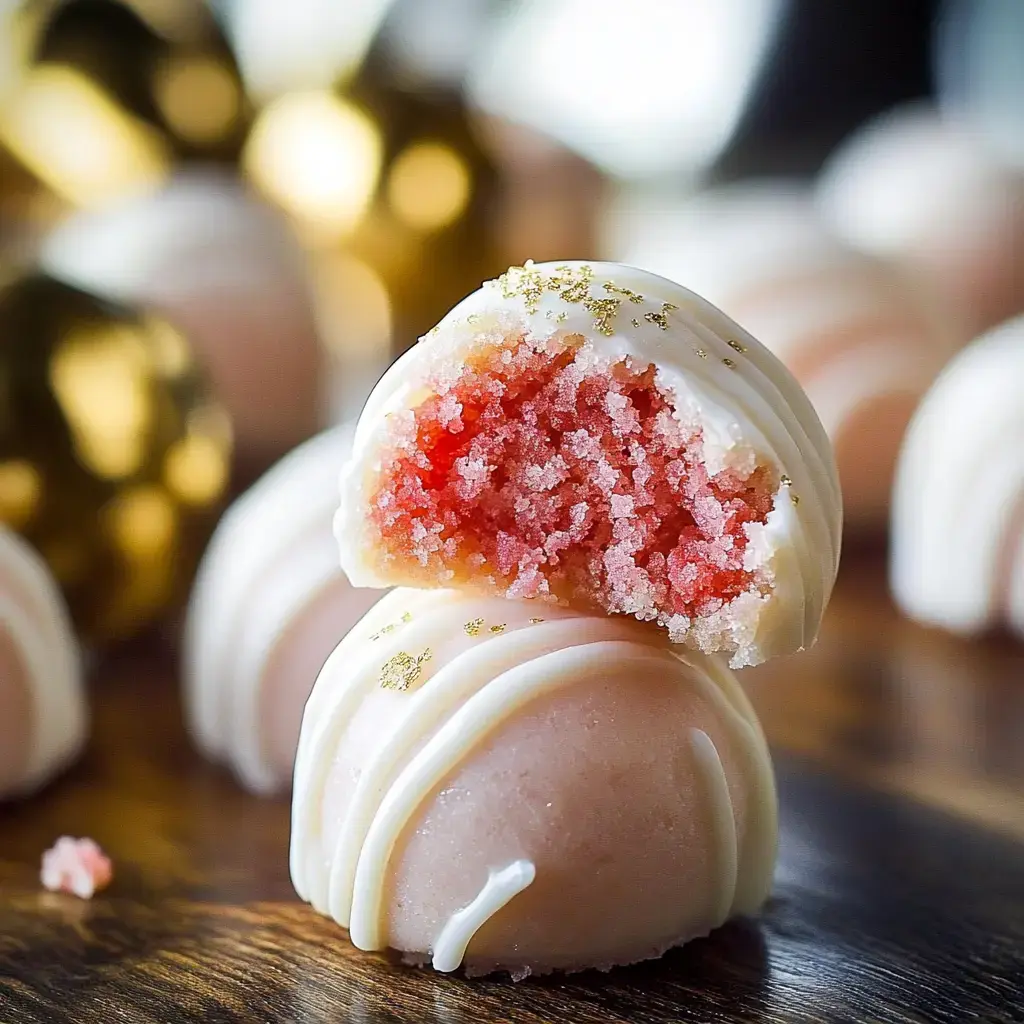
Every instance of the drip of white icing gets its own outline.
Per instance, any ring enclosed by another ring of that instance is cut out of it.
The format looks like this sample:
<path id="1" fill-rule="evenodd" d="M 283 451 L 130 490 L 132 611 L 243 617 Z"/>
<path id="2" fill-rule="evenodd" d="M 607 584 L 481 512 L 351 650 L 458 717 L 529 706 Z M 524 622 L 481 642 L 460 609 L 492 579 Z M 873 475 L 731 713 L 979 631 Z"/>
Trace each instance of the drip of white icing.
<path id="1" fill-rule="evenodd" d="M 557 612 L 558 618 L 529 626 L 514 624 L 502 635 L 467 644 L 408 694 L 408 709 L 361 774 L 333 849 L 323 847 L 321 803 L 338 742 L 362 701 L 376 684 L 379 665 L 400 648 L 415 649 L 433 638 L 451 636 L 481 599 L 461 594 L 396 591 L 382 600 L 327 660 L 308 703 L 297 757 L 291 860 L 293 881 L 299 894 L 349 928 L 354 945 L 375 950 L 388 944 L 383 921 L 388 862 L 400 836 L 434 788 L 483 740 L 526 703 L 573 680 L 596 674 L 609 660 L 626 661 L 639 673 L 664 674 L 666 648 L 629 620 Z M 717 712 L 742 762 L 749 793 L 743 847 L 738 844 L 729 789 L 717 750 L 705 732 L 695 729 L 690 739 L 712 809 L 716 862 L 722 873 L 715 903 L 716 925 L 734 913 L 755 911 L 769 890 L 777 843 L 775 790 L 767 747 L 753 711 L 735 678 L 716 660 L 687 652 L 672 652 L 686 680 Z M 411 608 L 408 624 L 384 636 L 377 631 Z M 441 932 L 463 927 L 454 920 L 484 899 L 484 893 L 453 917 Z M 414 756 L 410 756 L 436 726 L 437 730 Z M 439 936 L 434 950 L 444 950 Z"/>
<path id="2" fill-rule="evenodd" d="M 703 774 L 711 811 L 712 833 L 717 855 L 716 860 L 721 872 L 713 919 L 716 926 L 725 922 L 729 916 L 734 903 L 738 876 L 739 856 L 733 807 L 726 776 L 717 748 L 707 733 L 699 729 L 691 729 L 690 736 L 691 744 L 699 770 Z"/>
<path id="3" fill-rule="evenodd" d="M 434 945 L 432 965 L 438 972 L 450 972 L 456 970 L 461 964 L 469 943 L 483 924 L 534 881 L 536 868 L 530 860 L 520 859 L 497 871 L 492 870 L 486 882 L 476 897 L 465 907 L 453 914 L 443 928 Z"/>

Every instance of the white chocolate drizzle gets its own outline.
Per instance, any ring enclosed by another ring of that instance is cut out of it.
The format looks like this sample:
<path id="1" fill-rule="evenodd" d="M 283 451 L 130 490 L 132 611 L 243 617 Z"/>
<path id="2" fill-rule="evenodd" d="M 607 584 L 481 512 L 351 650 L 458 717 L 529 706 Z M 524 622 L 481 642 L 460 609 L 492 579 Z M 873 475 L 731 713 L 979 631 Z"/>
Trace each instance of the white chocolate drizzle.
<path id="1" fill-rule="evenodd" d="M 722 924 L 728 917 L 734 904 L 738 874 L 739 858 L 734 813 L 726 775 L 717 748 L 707 733 L 699 729 L 691 729 L 690 739 L 698 770 L 702 773 L 711 810 L 711 825 L 716 851 L 716 860 L 720 870 L 720 883 L 713 918 L 716 924 Z"/>
<path id="2" fill-rule="evenodd" d="M 448 592 L 395 591 L 383 599 L 334 651 L 323 668 L 306 707 L 296 765 L 290 857 L 293 882 L 300 895 L 349 930 L 353 945 L 369 950 L 387 947 L 387 885 L 392 855 L 403 833 L 434 790 L 490 735 L 527 703 L 570 683 L 598 677 L 603 665 L 627 665 L 639 678 L 674 671 L 713 708 L 727 734 L 748 792 L 743 843 L 739 843 L 728 785 L 717 749 L 705 731 L 694 730 L 690 738 L 697 771 L 707 795 L 719 881 L 712 907 L 715 927 L 733 914 L 756 911 L 769 890 L 777 843 L 776 798 L 768 750 L 753 711 L 735 680 L 722 663 L 704 656 L 671 652 L 655 633 L 627 619 L 590 616 L 546 606 L 544 619 L 532 615 L 536 605 Z M 439 652 L 410 691 L 393 694 L 398 712 L 394 727 L 382 737 L 355 784 L 333 843 L 325 841 L 322 805 L 329 775 L 340 742 L 364 699 L 379 686 L 379 667 L 399 649 L 415 650 L 427 643 Z M 479 926 L 534 879 L 531 861 L 518 857 L 510 866 L 494 874 L 475 899 L 452 916 L 434 941 L 434 961 L 439 970 L 455 970 Z M 482 627 L 466 632 L 464 624 L 492 623 L 491 611 L 501 615 L 501 633 Z M 388 623 L 401 623 L 388 632 L 380 628 Z"/>
<path id="3" fill-rule="evenodd" d="M 512 899 L 531 884 L 535 877 L 535 866 L 530 860 L 518 859 L 499 871 L 491 871 L 485 884 L 476 897 L 463 909 L 454 913 L 443 928 L 435 943 L 431 965 L 439 972 L 450 972 L 456 970 L 461 964 L 470 941 L 483 925 Z"/>

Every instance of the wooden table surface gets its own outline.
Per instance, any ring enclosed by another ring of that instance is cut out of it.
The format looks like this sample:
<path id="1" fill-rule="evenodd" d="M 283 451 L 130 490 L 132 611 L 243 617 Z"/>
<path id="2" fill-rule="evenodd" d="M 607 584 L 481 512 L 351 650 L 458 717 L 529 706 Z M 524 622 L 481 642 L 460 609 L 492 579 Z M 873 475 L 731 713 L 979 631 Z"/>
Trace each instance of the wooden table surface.
<path id="1" fill-rule="evenodd" d="M 94 735 L 84 762 L 36 799 L 0 809 L 0 1024 L 28 1022 L 331 1021 L 385 1022 L 940 1021 L 1024 1021 L 1024 648 L 1005 640 L 972 645 L 925 632 L 899 619 L 888 602 L 878 561 L 848 560 L 821 642 L 811 653 L 745 674 L 777 753 L 783 837 L 774 896 L 760 921 L 735 923 L 656 962 L 611 972 L 512 983 L 506 979 L 474 981 L 407 968 L 351 948 L 340 930 L 296 900 L 287 875 L 288 805 L 247 797 L 223 771 L 200 762 L 182 732 L 172 657 L 150 641 L 96 667 Z M 116 883 L 92 903 L 42 892 L 38 885 L 39 854 L 61 832 L 94 836 L 116 860 Z"/>

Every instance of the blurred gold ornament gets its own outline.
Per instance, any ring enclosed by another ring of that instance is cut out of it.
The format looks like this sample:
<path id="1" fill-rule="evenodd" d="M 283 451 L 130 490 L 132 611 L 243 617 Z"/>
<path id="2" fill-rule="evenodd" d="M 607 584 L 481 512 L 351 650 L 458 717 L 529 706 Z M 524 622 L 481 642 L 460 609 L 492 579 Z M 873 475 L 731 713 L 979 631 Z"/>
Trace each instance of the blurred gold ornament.
<path id="1" fill-rule="evenodd" d="M 251 116 L 235 61 L 207 5 L 198 0 L 15 0 L 0 6 L 0 219 L 6 248 L 32 241 L 71 207 L 96 208 L 121 197 L 150 191 L 165 182 L 181 161 L 237 162 Z"/>
<path id="2" fill-rule="evenodd" d="M 228 417 L 209 398 L 193 366 L 187 345 L 169 324 L 98 299 L 53 278 L 36 273 L 11 279 L 0 290 L 0 517 L 37 547 L 63 587 L 79 630 L 93 642 L 129 636 L 171 606 L 184 594 L 228 481 L 231 443 Z"/>

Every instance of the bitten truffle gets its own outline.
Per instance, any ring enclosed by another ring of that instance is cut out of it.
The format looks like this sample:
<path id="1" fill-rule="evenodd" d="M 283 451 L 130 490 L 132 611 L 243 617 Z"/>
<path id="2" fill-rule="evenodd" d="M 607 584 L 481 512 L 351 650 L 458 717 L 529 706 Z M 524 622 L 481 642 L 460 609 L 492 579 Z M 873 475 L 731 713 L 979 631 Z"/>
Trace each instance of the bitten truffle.
<path id="1" fill-rule="evenodd" d="M 783 365 L 742 328 L 697 295 L 665 279 L 617 264 L 572 263 L 517 266 L 468 297 L 388 371 L 370 396 L 357 425 L 352 457 L 344 471 L 336 531 L 343 566 L 354 584 L 466 588 L 656 622 L 671 638 L 707 653 L 728 652 L 735 668 L 802 648 L 813 642 L 837 572 L 842 514 L 837 474 L 829 441 L 807 397 Z"/>
<path id="2" fill-rule="evenodd" d="M 350 428 L 340 426 L 315 437 L 284 458 L 230 508 L 216 531 L 199 570 L 190 603 L 185 635 L 185 699 L 190 731 L 200 748 L 212 758 L 227 763 L 249 789 L 267 794 L 285 790 L 290 782 L 303 706 L 323 661 L 350 628 L 380 596 L 380 591 L 353 588 L 339 566 L 330 523 L 338 500 L 337 473 L 351 445 Z"/>
<path id="3" fill-rule="evenodd" d="M 344 926 L 359 949 L 399 949 L 408 961 L 476 974 L 505 969 L 516 977 L 555 970 L 604 969 L 649 958 L 761 906 L 770 888 L 777 846 L 777 809 L 772 767 L 760 726 L 737 682 L 721 661 L 670 645 L 659 630 L 628 618 L 586 615 L 567 609 L 460 592 L 395 590 L 370 611 L 327 660 L 306 707 L 296 766 L 290 870 L 299 895 Z"/>

